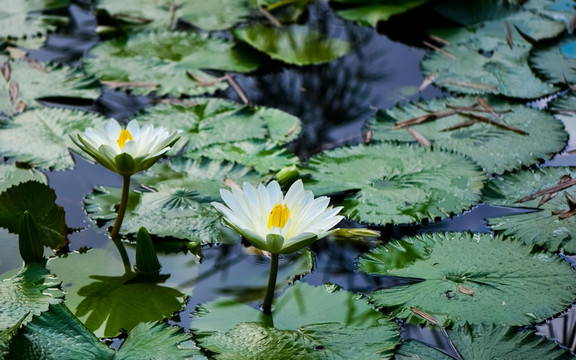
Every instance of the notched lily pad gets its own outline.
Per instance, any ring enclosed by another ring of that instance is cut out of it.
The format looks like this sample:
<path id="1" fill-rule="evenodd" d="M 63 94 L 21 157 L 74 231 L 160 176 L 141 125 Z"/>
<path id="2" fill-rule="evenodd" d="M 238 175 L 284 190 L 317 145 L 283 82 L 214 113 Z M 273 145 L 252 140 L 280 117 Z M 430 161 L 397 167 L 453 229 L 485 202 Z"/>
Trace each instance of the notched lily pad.
<path id="1" fill-rule="evenodd" d="M 0 111 L 10 114 L 15 114 L 31 108 L 39 107 L 36 99 L 43 97 L 73 97 L 94 100 L 100 95 L 100 83 L 93 77 L 88 76 L 77 70 L 67 66 L 41 63 L 31 59 L 21 59 L 17 60 L 4 62 L 0 65 L 2 69 L 2 77 L 0 77 Z"/>
<path id="2" fill-rule="evenodd" d="M 568 351 L 562 349 L 553 342 L 547 340 L 541 336 L 537 336 L 531 331 L 520 331 L 515 328 L 489 325 L 466 326 L 457 326 L 447 331 L 449 337 L 463 359 L 489 360 L 498 358 L 551 359 L 572 359 Z M 454 359 L 433 348 L 413 340 L 404 343 L 396 354 L 396 359 L 401 360 L 418 359 L 441 360 Z"/>
<path id="3" fill-rule="evenodd" d="M 507 235 L 512 235 L 529 245 L 540 245 L 551 251 L 563 250 L 569 253 L 576 253 L 576 228 L 575 205 L 573 199 L 576 195 L 576 168 L 570 167 L 545 167 L 540 169 L 530 169 L 497 177 L 490 181 L 484 191 L 484 200 L 487 204 L 499 206 L 508 206 L 526 208 L 532 208 L 537 211 L 489 219 L 488 223 L 495 232 Z"/>
<path id="4" fill-rule="evenodd" d="M 568 139 L 568 135 L 562 123 L 549 114 L 539 110 L 497 99 L 466 97 L 462 98 L 438 99 L 400 105 L 388 110 L 382 110 L 377 113 L 375 119 L 367 125 L 373 130 L 373 141 L 389 141 L 412 142 L 421 140 L 414 132 L 430 142 L 433 147 L 451 151 L 467 156 L 476 162 L 489 174 L 501 174 L 521 167 L 537 164 L 543 159 L 548 159 L 563 150 Z"/>
<path id="5" fill-rule="evenodd" d="M 56 304 L 63 301 L 63 295 L 60 289 L 60 281 L 54 278 L 44 266 L 38 263 L 29 263 L 17 274 L 8 278 L 4 278 L 0 283 L 0 329 L 4 329 L 9 328 L 22 321 L 25 323 L 31 320 L 31 314 L 38 314 L 47 310 L 50 304 Z"/>
<path id="6" fill-rule="evenodd" d="M 411 284 L 396 286 L 371 293 L 369 297 L 378 307 L 385 307 L 392 311 L 392 315 L 416 323 L 428 321 L 442 325 L 449 323 L 464 324 L 524 325 L 541 321 L 558 313 L 573 301 L 576 294 L 576 279 L 574 271 L 568 263 L 556 255 L 544 252 L 532 253 L 530 248 L 517 241 L 487 234 L 457 233 L 436 233 L 404 238 L 379 247 L 361 257 L 359 270 L 373 274 L 423 280 Z"/>
<path id="7" fill-rule="evenodd" d="M 326 37 L 322 34 L 309 28 L 308 26 L 294 25 L 279 27 L 273 27 L 262 25 L 255 25 L 253 26 L 236 29 L 233 32 L 236 38 L 247 43 L 251 46 L 267 54 L 272 58 L 287 63 L 297 65 L 309 65 L 318 64 L 334 60 L 347 54 L 350 50 L 350 45 L 347 41 Z"/>
<path id="8" fill-rule="evenodd" d="M 146 226 L 150 234 L 162 237 L 172 237 L 189 241 L 196 241 L 203 245 L 238 241 L 237 236 L 232 234 L 230 229 L 224 226 L 218 213 L 210 203 L 214 201 L 221 201 L 219 190 L 226 186 L 225 181 L 240 183 L 247 181 L 256 184 L 263 181 L 263 177 L 251 169 L 233 163 L 214 161 L 204 158 L 194 160 L 190 159 L 175 158 L 169 163 L 157 164 L 141 175 L 134 176 L 140 183 L 154 190 L 141 193 L 131 192 L 128 207 L 120 232 L 122 234 L 135 234 L 141 226 Z M 110 225 L 116 217 L 116 207 L 120 198 L 120 188 L 99 187 L 96 191 L 86 197 L 85 204 L 89 217 L 104 225 Z"/>
<path id="9" fill-rule="evenodd" d="M 244 304 L 224 299 L 220 299 L 201 306 L 194 315 L 191 327 L 202 347 L 216 353 L 217 359 L 236 359 L 241 358 L 268 359 L 272 353 L 278 357 L 289 352 L 291 358 L 307 358 L 318 356 L 343 359 L 358 356 L 369 359 L 388 359 L 393 355 L 393 351 L 399 340 L 395 324 L 371 308 L 362 298 L 333 286 L 315 287 L 300 282 L 289 288 L 281 297 L 275 300 L 272 316 L 265 315 L 259 311 Z"/>
<path id="10" fill-rule="evenodd" d="M 56 204 L 56 195 L 55 191 L 43 183 L 36 181 L 27 181 L 11 187 L 0 194 L 0 227 L 4 227 L 12 233 L 19 233 L 20 229 L 20 223 L 24 212 L 28 212 L 32 217 L 37 226 L 38 230 L 39 238 L 43 245 L 54 249 L 63 247 L 68 244 L 68 240 L 67 236 L 68 230 L 65 220 L 65 213 L 63 208 Z"/>
<path id="11" fill-rule="evenodd" d="M 531 52 L 529 59 L 530 65 L 538 75 L 550 82 L 556 84 L 560 84 L 567 81 L 572 83 L 576 82 L 576 36 L 568 36 L 556 42 L 552 43 L 547 43 L 534 47 Z"/>
<path id="12" fill-rule="evenodd" d="M 70 152 L 71 148 L 78 152 L 69 135 L 77 131 L 83 131 L 89 127 L 103 127 L 107 119 L 99 114 L 75 110 L 51 108 L 42 108 L 24 112 L 14 117 L 13 121 L 4 125 L 0 126 L 0 154 L 16 161 L 29 163 L 35 167 L 54 170 L 61 170 L 73 168 L 74 162 Z"/>
<path id="13" fill-rule="evenodd" d="M 31 169 L 25 169 L 19 168 L 13 165 L 5 164 L 0 164 L 0 193 L 1 193 L 10 187 L 24 182 L 31 181 L 41 182 L 39 183 L 47 184 L 47 180 L 46 176 L 42 173 L 38 171 Z"/>
<path id="14" fill-rule="evenodd" d="M 415 223 L 427 219 L 434 220 L 470 208 L 480 200 L 480 193 L 486 176 L 473 162 L 458 155 L 442 151 L 437 151 L 405 145 L 379 144 L 372 146 L 358 146 L 327 151 L 310 159 L 308 168 L 303 170 L 301 174 L 312 176 L 306 187 L 317 195 L 349 191 L 341 204 L 344 208 L 344 215 L 353 220 L 382 225 L 389 224 Z"/>
<path id="15" fill-rule="evenodd" d="M 174 94 L 198 95 L 212 93 L 219 89 L 225 89 L 228 85 L 220 79 L 215 78 L 200 70 L 205 69 L 240 72 L 249 72 L 258 68 L 260 62 L 254 54 L 240 50 L 235 42 L 211 36 L 206 34 L 194 33 L 157 31 L 159 32 L 142 32 L 130 35 L 126 38 L 116 38 L 100 43 L 93 48 L 84 62 L 85 70 L 97 77 L 105 84 L 113 87 L 130 88 L 134 93 L 145 94 L 153 92 L 159 95 Z"/>
<path id="16" fill-rule="evenodd" d="M 55 29 L 58 25 L 62 25 L 68 23 L 68 18 L 61 16 L 47 14 L 45 11 L 63 8 L 70 4 L 70 0 L 16 0 L 10 2 L 10 6 L 3 6 L 0 18 L 0 37 L 20 37 L 40 35 Z"/>

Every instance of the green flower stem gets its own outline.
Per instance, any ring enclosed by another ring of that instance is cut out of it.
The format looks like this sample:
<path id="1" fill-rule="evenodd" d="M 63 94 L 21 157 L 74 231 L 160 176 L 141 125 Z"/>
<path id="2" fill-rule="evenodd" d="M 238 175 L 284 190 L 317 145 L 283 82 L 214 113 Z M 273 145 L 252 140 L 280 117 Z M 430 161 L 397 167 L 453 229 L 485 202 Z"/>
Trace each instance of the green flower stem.
<path id="1" fill-rule="evenodd" d="M 268 284 L 264 300 L 263 307 L 263 312 L 268 315 L 272 314 L 271 313 L 271 307 L 274 296 L 277 278 L 279 258 L 279 255 L 273 253 L 271 256 L 271 260 L 269 277 Z"/>
<path id="2" fill-rule="evenodd" d="M 119 231 L 121 227 L 126 210 L 127 206 L 129 192 L 130 182 L 130 175 L 123 175 L 123 183 L 120 204 L 115 222 L 113 227 L 110 233 L 110 236 L 117 248 L 120 254 L 126 271 L 129 272 L 131 271 L 130 261 L 123 243 L 118 237 Z"/>

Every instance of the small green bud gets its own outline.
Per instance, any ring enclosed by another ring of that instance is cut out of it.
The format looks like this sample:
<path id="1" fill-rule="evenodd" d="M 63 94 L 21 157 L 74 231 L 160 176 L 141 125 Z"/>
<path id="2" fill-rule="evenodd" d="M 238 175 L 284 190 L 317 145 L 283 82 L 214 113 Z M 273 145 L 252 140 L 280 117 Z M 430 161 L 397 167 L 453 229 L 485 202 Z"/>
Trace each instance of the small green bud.
<path id="1" fill-rule="evenodd" d="M 151 237 L 145 227 L 141 227 L 137 233 L 136 244 L 136 263 L 135 268 L 136 272 L 146 275 L 155 275 L 159 274 L 162 268 L 157 257 L 157 255 L 153 245 Z"/>
<path id="2" fill-rule="evenodd" d="M 44 247 L 40 239 L 38 228 L 31 214 L 26 210 L 20 218 L 19 231 L 19 248 L 20 254 L 25 263 L 36 262 L 42 262 L 43 260 Z"/>

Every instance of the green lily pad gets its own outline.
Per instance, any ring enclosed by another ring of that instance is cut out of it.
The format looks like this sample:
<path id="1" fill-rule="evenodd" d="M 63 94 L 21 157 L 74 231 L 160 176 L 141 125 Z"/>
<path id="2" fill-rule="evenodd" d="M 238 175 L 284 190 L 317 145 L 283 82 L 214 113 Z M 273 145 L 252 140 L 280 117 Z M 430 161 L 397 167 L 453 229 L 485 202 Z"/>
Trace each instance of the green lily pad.
<path id="1" fill-rule="evenodd" d="M 566 308 L 576 296 L 576 276 L 570 264 L 552 253 L 531 253 L 531 249 L 519 242 L 488 234 L 456 233 L 436 233 L 404 238 L 379 247 L 361 256 L 359 267 L 361 271 L 374 274 L 422 280 L 418 282 L 376 291 L 370 294 L 370 299 L 376 306 L 389 308 L 394 316 L 418 323 L 425 321 L 417 314 L 422 312 L 436 318 L 439 323 L 517 325 L 539 322 L 556 314 Z"/>
<path id="2" fill-rule="evenodd" d="M 70 148 L 79 151 L 68 136 L 76 131 L 83 131 L 89 127 L 103 127 L 107 119 L 99 114 L 76 110 L 52 108 L 41 108 L 24 112 L 14 117 L 13 121 L 0 127 L 0 154 L 16 161 L 29 163 L 35 167 L 46 169 L 59 170 L 74 168 L 74 162 L 70 152 Z"/>
<path id="3" fill-rule="evenodd" d="M 28 315 L 29 314 L 25 314 L 21 320 L 14 325 L 7 329 L 0 330 L 0 357 L 4 359 L 8 355 L 10 348 L 10 344 L 13 337 L 17 334 L 18 330 Z"/>
<path id="4" fill-rule="evenodd" d="M 544 44 L 534 47 L 530 54 L 530 65 L 538 75 L 550 82 L 557 84 L 562 83 L 566 81 L 571 82 L 576 82 L 576 55 L 575 51 L 576 41 L 576 37 L 572 36 L 568 36 L 557 42 Z"/>
<path id="5" fill-rule="evenodd" d="M 101 0 L 97 1 L 98 10 L 104 10 L 126 30 L 136 30 L 141 28 L 156 29 L 171 29 L 175 27 L 177 18 L 191 23 L 200 28 L 207 30 L 225 30 L 244 20 L 250 15 L 250 8 L 247 2 L 234 0 L 216 0 L 201 2 L 190 0 L 180 1 L 177 6 L 171 6 L 173 0 L 165 0 L 161 1 L 155 0 L 130 0 L 126 1 Z"/>
<path id="6" fill-rule="evenodd" d="M 55 29 L 58 24 L 67 24 L 68 20 L 66 17 L 48 14 L 43 11 L 57 9 L 67 7 L 71 0 L 16 0 L 11 2 L 9 6 L 3 6 L 0 12 L 0 37 L 20 37 L 40 35 Z"/>
<path id="7" fill-rule="evenodd" d="M 480 194 L 485 178 L 484 173 L 471 161 L 455 154 L 442 151 L 433 151 L 415 146 L 381 144 L 372 146 L 358 146 L 327 151 L 309 160 L 309 168 L 302 171 L 302 175 L 309 175 L 313 178 L 305 186 L 316 195 L 358 190 L 346 196 L 341 204 L 344 208 L 344 213 L 349 219 L 353 220 L 382 225 L 390 223 L 398 224 L 419 222 L 426 218 L 432 220 L 468 209 L 480 200 Z"/>
<path id="8" fill-rule="evenodd" d="M 194 315 L 191 327 L 200 345 L 209 350 L 217 353 L 216 359 L 238 359 L 242 358 L 261 359 L 270 358 L 270 353 L 275 358 L 284 359 L 287 354 L 294 359 L 305 359 L 315 355 L 339 359 L 349 358 L 351 354 L 369 359 L 386 359 L 392 357 L 393 351 L 399 340 L 397 329 L 393 322 L 385 319 L 382 314 L 375 311 L 361 298 L 356 295 L 339 289 L 335 286 L 315 287 L 299 282 L 292 286 L 280 297 L 276 299 L 272 316 L 265 315 L 261 312 L 244 304 L 224 299 L 220 299 L 200 306 Z"/>
<path id="9" fill-rule="evenodd" d="M 497 43 L 489 52 L 488 57 L 473 46 L 454 44 L 445 46 L 442 52 L 429 52 L 420 65 L 425 76 L 433 77 L 434 84 L 450 91 L 468 94 L 498 94 L 514 98 L 531 99 L 542 97 L 553 93 L 558 90 L 550 85 L 543 82 L 534 75 L 528 65 L 530 47 L 524 46 L 514 46 L 511 50 L 508 45 Z"/>
<path id="10" fill-rule="evenodd" d="M 412 142 L 416 140 L 406 128 L 395 128 L 395 124 L 412 119 L 429 116 L 429 121 L 409 126 L 431 142 L 434 147 L 455 152 L 467 156 L 478 164 L 489 174 L 499 174 L 526 166 L 538 164 L 542 159 L 548 159 L 565 149 L 568 136 L 562 123 L 547 113 L 536 109 L 495 99 L 488 99 L 493 111 L 482 108 L 476 98 L 464 97 L 465 98 L 436 99 L 400 105 L 388 110 L 382 110 L 377 113 L 375 120 L 369 124 L 373 131 L 373 140 Z M 452 129 L 461 124 L 465 126 Z M 435 113 L 440 116 L 434 118 Z"/>
<path id="11" fill-rule="evenodd" d="M 3 281 L 0 284 L 0 329 L 6 329 L 11 327 L 20 322 L 27 323 L 31 319 L 26 315 L 33 314 L 38 314 L 47 310 L 50 304 L 56 304 L 62 302 L 63 295 L 60 289 L 61 282 L 55 279 L 44 266 L 38 263 L 29 263 L 18 273 L 8 278 L 2 277 Z"/>
<path id="12" fill-rule="evenodd" d="M 125 274 L 123 264 L 115 255 L 113 246 L 107 245 L 107 249 L 93 249 L 83 254 L 77 253 L 70 254 L 65 258 L 53 258 L 48 263 L 48 268 L 62 279 L 66 293 L 66 304 L 79 319 L 85 324 L 87 328 L 98 336 L 117 336 L 121 329 L 130 330 L 135 327 L 138 323 L 148 321 L 157 321 L 171 317 L 174 312 L 181 311 L 191 290 L 190 286 L 182 286 L 170 281 L 170 274 L 161 274 L 153 280 L 142 278 L 131 272 Z"/>
<path id="13" fill-rule="evenodd" d="M 535 196 L 531 200 L 520 202 L 520 200 L 533 194 L 537 195 L 539 191 L 558 185 L 564 176 L 567 179 L 576 177 L 576 168 L 570 167 L 546 167 L 539 169 L 530 169 L 497 177 L 490 181 L 484 191 L 484 202 L 491 205 L 541 209 L 537 211 L 489 219 L 488 223 L 495 232 L 507 235 L 512 235 L 529 245 L 540 245 L 551 251 L 563 250 L 570 253 L 576 253 L 576 218 L 572 216 L 563 219 L 558 211 L 569 211 L 570 207 L 564 193 L 576 197 L 576 188 L 572 186 L 556 191 L 547 191 L 553 198 L 539 206 L 541 201 L 546 199 L 541 196 Z"/>
<path id="14" fill-rule="evenodd" d="M 537 13 L 545 15 L 550 18 L 563 21 L 566 25 L 566 28 L 568 28 L 570 22 L 574 15 L 574 5 L 572 0 L 529 0 L 523 3 L 523 8 Z"/>
<path id="15" fill-rule="evenodd" d="M 140 226 L 146 226 L 150 234 L 162 237 L 171 237 L 198 242 L 203 245 L 238 241 L 238 237 L 222 224 L 219 214 L 210 203 L 221 200 L 219 192 L 225 185 L 224 180 L 240 183 L 246 181 L 256 184 L 263 181 L 263 177 L 249 168 L 226 162 L 213 161 L 204 158 L 195 160 L 176 158 L 168 163 L 157 164 L 141 175 L 134 176 L 141 184 L 154 188 L 155 192 L 131 193 L 125 217 L 120 232 L 122 234 L 136 234 Z M 108 226 L 116 217 L 115 207 L 119 202 L 121 190 L 119 188 L 99 187 L 85 199 L 86 210 L 91 218 Z"/>
<path id="16" fill-rule="evenodd" d="M 463 359 L 476 359 L 481 360 L 504 359 L 569 359 L 573 358 L 567 351 L 562 349 L 552 342 L 529 331 L 522 331 L 509 327 L 498 327 L 490 325 L 480 325 L 478 326 L 458 326 L 448 331 L 448 335 L 458 350 Z M 404 343 L 396 354 L 396 359 L 401 360 L 417 359 L 440 360 L 449 360 L 453 358 L 442 353 L 433 348 L 413 340 Z"/>
<path id="17" fill-rule="evenodd" d="M 37 98 L 44 97 L 75 97 L 95 100 L 100 94 L 100 84 L 95 78 L 87 76 L 81 72 L 68 66 L 47 64 L 40 63 L 32 60 L 16 60 L 3 63 L 4 69 L 9 68 L 9 77 L 1 76 L 0 79 L 0 111 L 10 114 L 14 114 L 27 109 L 38 107 Z"/>
<path id="18" fill-rule="evenodd" d="M 63 208 L 56 204 L 56 195 L 55 191 L 45 184 L 37 181 L 27 181 L 11 187 L 0 194 L 0 226 L 6 228 L 12 233 L 19 233 L 21 216 L 27 211 L 32 217 L 37 225 L 40 239 L 44 245 L 53 248 L 62 247 L 68 243 L 67 234 L 67 228 L 65 220 L 65 212 Z"/>
<path id="19" fill-rule="evenodd" d="M 205 34 L 177 32 L 160 32 L 142 32 L 130 35 L 126 38 L 117 38 L 102 42 L 92 48 L 84 63 L 87 72 L 96 76 L 105 84 L 115 87 L 129 88 L 136 94 L 147 94 L 153 91 L 160 95 L 174 94 L 198 95 L 210 93 L 227 87 L 226 83 L 217 80 L 200 69 L 242 72 L 249 72 L 257 69 L 259 65 L 257 58 L 249 52 L 241 51 L 235 43 L 221 38 L 211 37 Z"/>
<path id="20" fill-rule="evenodd" d="M 280 27 L 274 27 L 263 25 L 253 25 L 253 26 L 236 29 L 233 32 L 236 38 L 247 43 L 258 50 L 267 54 L 272 58 L 289 64 L 300 65 L 309 65 L 318 64 L 331 61 L 347 54 L 350 50 L 350 44 L 346 41 L 332 38 L 328 38 L 319 32 L 312 30 L 307 26 L 297 25 L 292 25 Z"/>
<path id="21" fill-rule="evenodd" d="M 362 25 L 367 26 L 376 27 L 380 21 L 386 21 L 391 17 L 405 12 L 428 2 L 428 0 L 416 0 L 402 1 L 392 0 L 381 2 L 383 1 L 373 1 L 367 0 L 363 1 L 353 0 L 335 0 L 334 2 L 338 3 L 355 4 L 356 6 L 336 11 L 339 16 L 347 20 L 357 22 Z"/>
<path id="22" fill-rule="evenodd" d="M 250 141 L 241 141 L 237 142 L 211 145 L 195 151 L 184 154 L 185 157 L 195 158 L 202 157 L 210 158 L 216 160 L 225 160 L 235 162 L 253 168 L 261 174 L 265 174 L 278 171 L 285 167 L 300 164 L 299 158 L 289 150 L 279 145 L 269 141 L 257 140 Z"/>
<path id="23" fill-rule="evenodd" d="M 13 165 L 4 164 L 0 164 L 0 193 L 4 192 L 8 188 L 15 185 L 25 182 L 30 181 L 34 181 L 42 183 L 47 185 L 47 180 L 46 176 L 42 173 L 38 171 L 31 169 L 22 169 L 17 167 Z"/>
<path id="24" fill-rule="evenodd" d="M 11 346 L 10 359 L 103 359 L 101 360 L 147 358 L 152 357 L 158 359 L 205 359 L 194 346 L 181 347 L 190 342 L 190 337 L 179 328 L 157 323 L 140 323 L 130 333 L 120 349 L 116 352 L 104 344 L 93 334 L 63 305 L 52 305 L 49 310 L 34 318 L 14 340 Z"/>
<path id="25" fill-rule="evenodd" d="M 180 144 L 187 144 L 184 154 L 194 154 L 196 150 L 215 144 L 234 144 L 241 141 L 250 140 L 268 140 L 278 144 L 283 144 L 294 139 L 300 134 L 301 128 L 300 120 L 296 117 L 276 109 L 244 105 L 232 101 L 221 99 L 195 98 L 191 105 L 183 104 L 163 104 L 147 108 L 146 110 L 134 117 L 142 124 L 152 124 L 163 127 L 170 131 L 182 130 Z M 182 149 L 174 149 L 178 151 Z"/>

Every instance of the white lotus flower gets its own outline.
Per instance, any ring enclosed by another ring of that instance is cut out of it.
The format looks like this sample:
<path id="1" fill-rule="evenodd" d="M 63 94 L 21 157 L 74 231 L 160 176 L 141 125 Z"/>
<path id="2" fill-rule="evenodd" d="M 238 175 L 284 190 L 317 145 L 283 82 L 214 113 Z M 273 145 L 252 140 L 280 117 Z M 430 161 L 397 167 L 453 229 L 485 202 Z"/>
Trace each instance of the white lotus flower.
<path id="1" fill-rule="evenodd" d="M 115 119 L 110 119 L 107 123 L 105 129 L 87 128 L 83 134 L 78 133 L 71 137 L 74 143 L 105 167 L 122 175 L 130 175 L 148 168 L 158 161 L 160 157 L 168 151 L 179 138 L 179 132 L 170 133 L 162 127 L 155 127 L 151 125 L 147 125 L 141 128 L 136 120 L 131 120 L 124 130 Z"/>
<path id="2" fill-rule="evenodd" d="M 220 194 L 227 206 L 217 202 L 212 202 L 213 206 L 224 215 L 225 222 L 243 236 L 255 247 L 276 254 L 288 254 L 302 249 L 317 240 L 331 234 L 330 229 L 339 223 L 344 216 L 337 215 L 342 208 L 329 206 L 329 198 L 324 196 L 315 199 L 311 191 L 305 191 L 301 180 L 297 180 L 284 196 L 277 181 L 273 181 L 267 186 L 260 184 L 257 189 L 247 183 L 243 183 L 243 191 L 234 187 L 231 191 L 221 189 Z"/>

